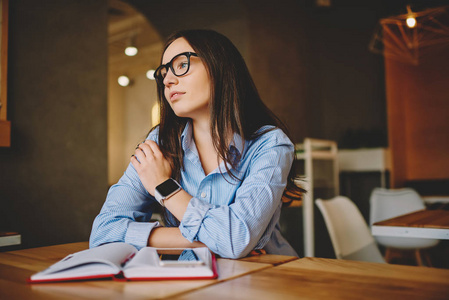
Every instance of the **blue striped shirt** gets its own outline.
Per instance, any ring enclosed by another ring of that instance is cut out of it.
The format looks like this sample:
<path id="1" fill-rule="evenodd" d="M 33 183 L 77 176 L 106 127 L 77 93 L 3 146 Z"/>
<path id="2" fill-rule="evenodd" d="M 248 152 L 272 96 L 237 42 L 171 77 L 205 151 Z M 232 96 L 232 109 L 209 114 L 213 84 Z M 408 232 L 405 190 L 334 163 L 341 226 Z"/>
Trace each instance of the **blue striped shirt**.
<path id="1" fill-rule="evenodd" d="M 287 182 L 287 176 L 292 165 L 295 147 L 281 129 L 275 129 L 267 132 L 253 140 L 245 141 L 236 133 L 230 147 L 231 152 L 241 155 L 241 159 L 236 168 L 230 171 L 242 180 L 237 180 L 228 173 L 223 163 L 216 169 L 205 176 L 193 138 L 191 125 L 189 122 L 182 133 L 181 144 L 184 154 L 184 168 L 181 172 L 180 186 L 192 196 L 179 228 L 183 236 L 190 241 L 201 241 L 213 252 L 223 257 L 232 258 L 244 257 L 254 249 L 264 249 L 267 253 L 298 256 L 293 249 L 280 233 L 279 219 L 281 211 L 281 198 Z M 101 211 L 94 221 L 90 239 L 90 248 L 109 242 L 125 242 L 133 245 L 139 249 L 147 245 L 149 235 L 154 226 L 159 226 L 158 222 L 150 222 L 152 206 L 156 200 L 148 193 L 142 184 L 134 167 L 130 164 L 118 183 L 111 187 Z M 149 134 L 148 138 L 157 142 L 158 129 Z M 268 129 L 264 126 L 261 130 Z"/>

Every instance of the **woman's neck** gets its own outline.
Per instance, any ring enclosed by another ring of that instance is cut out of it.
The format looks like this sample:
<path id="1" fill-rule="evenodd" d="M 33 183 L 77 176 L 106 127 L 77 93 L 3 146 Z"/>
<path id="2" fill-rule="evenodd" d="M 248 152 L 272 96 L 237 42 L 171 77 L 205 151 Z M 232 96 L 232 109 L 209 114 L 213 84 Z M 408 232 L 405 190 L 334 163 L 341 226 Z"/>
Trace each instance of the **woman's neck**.
<path id="1" fill-rule="evenodd" d="M 195 138 L 197 137 L 201 137 L 201 139 L 207 138 L 207 137 L 211 138 L 210 125 L 208 121 L 209 120 L 204 120 L 200 121 L 198 120 L 192 119 L 192 124 L 193 134 Z"/>
<path id="2" fill-rule="evenodd" d="M 210 126 L 208 122 L 198 122 L 194 120 L 192 121 L 193 133 L 193 137 L 198 153 L 205 175 L 209 174 L 211 172 L 217 168 L 220 162 L 218 154 L 213 144 Z"/>
<path id="3" fill-rule="evenodd" d="M 192 119 L 192 128 L 195 144 L 201 143 L 202 144 L 208 144 L 213 145 L 211 130 L 209 121 L 201 122 Z M 232 139 L 233 135 L 233 131 L 229 131 L 225 138 L 228 142 L 229 143 Z"/>

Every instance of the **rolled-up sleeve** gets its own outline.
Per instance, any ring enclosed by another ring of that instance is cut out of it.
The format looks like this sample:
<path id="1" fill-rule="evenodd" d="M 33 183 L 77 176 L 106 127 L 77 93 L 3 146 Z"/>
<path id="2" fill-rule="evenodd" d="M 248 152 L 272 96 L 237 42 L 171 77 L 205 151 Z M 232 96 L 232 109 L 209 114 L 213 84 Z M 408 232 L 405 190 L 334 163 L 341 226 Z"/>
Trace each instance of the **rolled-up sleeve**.
<path id="1" fill-rule="evenodd" d="M 185 213 L 181 225 L 180 223 L 180 228 L 183 236 L 191 242 L 195 240 L 198 240 L 197 237 L 198 232 L 209 210 L 214 208 L 214 206 L 204 201 L 199 200 L 194 196 L 190 201 L 187 209 Z M 213 247 L 214 249 L 217 247 Z"/>
<path id="2" fill-rule="evenodd" d="M 190 241 L 200 241 L 207 245 L 212 251 L 223 257 L 236 258 L 246 256 L 252 249 L 261 249 L 269 240 L 280 215 L 281 198 L 287 182 L 287 177 L 293 162 L 294 146 L 286 136 L 273 133 L 267 133 L 262 142 L 258 144 L 249 154 L 251 158 L 246 158 L 249 164 L 232 201 L 227 205 L 213 205 L 205 201 L 193 197 L 190 202 L 185 213 L 180 226 L 181 234 Z"/>

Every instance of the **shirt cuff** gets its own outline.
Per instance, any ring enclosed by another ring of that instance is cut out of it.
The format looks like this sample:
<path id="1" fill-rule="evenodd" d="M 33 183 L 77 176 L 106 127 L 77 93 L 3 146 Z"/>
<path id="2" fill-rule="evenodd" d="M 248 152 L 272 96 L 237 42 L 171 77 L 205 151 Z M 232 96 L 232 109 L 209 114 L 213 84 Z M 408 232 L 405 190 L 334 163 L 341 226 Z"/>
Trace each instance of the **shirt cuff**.
<path id="1" fill-rule="evenodd" d="M 125 237 L 125 243 L 130 244 L 134 246 L 139 250 L 144 247 L 148 246 L 148 240 L 150 233 L 152 229 L 161 226 L 158 222 L 151 222 L 153 223 L 145 222 L 133 222 L 128 225 L 128 228 Z"/>
<path id="2" fill-rule="evenodd" d="M 204 218 L 206 214 L 210 209 L 214 207 L 212 204 L 205 202 L 193 197 L 190 201 L 184 214 L 183 218 L 179 227 L 182 235 L 190 242 L 197 241 L 197 235 Z"/>

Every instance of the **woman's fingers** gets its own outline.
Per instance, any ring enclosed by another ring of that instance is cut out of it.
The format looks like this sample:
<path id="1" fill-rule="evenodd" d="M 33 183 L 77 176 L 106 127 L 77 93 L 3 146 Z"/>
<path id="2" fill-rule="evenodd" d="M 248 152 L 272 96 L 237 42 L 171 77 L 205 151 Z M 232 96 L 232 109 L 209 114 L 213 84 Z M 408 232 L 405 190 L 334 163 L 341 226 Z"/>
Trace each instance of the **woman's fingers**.
<path id="1" fill-rule="evenodd" d="M 136 149 L 136 150 L 133 156 L 131 157 L 137 160 L 137 163 L 141 164 L 141 163 L 145 161 L 146 157 L 144 153 L 139 149 Z"/>
<path id="2" fill-rule="evenodd" d="M 135 155 L 132 155 L 130 159 L 131 164 L 133 165 L 136 170 L 141 167 L 139 166 L 141 165 L 139 160 L 138 159 Z"/>
<path id="3" fill-rule="evenodd" d="M 146 140 L 144 144 L 150 148 L 152 152 L 152 154 L 158 157 L 159 157 L 163 155 L 159 147 L 156 142 L 155 142 L 151 140 Z"/>
<path id="4" fill-rule="evenodd" d="M 145 142 L 138 144 L 135 150 L 135 152 L 131 159 L 132 161 L 133 157 L 137 160 L 133 163 L 137 164 L 136 163 L 140 164 L 146 160 L 148 161 L 151 160 L 163 158 L 163 155 L 158 146 L 157 143 L 151 140 L 146 140 Z"/>
<path id="5" fill-rule="evenodd" d="M 151 158 L 151 156 L 154 156 L 154 153 L 151 147 L 146 143 L 142 143 L 138 145 L 135 152 L 137 156 L 137 153 L 143 153 L 144 156 L 147 157 Z"/>
<path id="6" fill-rule="evenodd" d="M 131 162 L 137 172 L 142 183 L 149 193 L 153 196 L 155 187 L 171 176 L 171 171 L 170 164 L 164 157 L 157 144 L 153 141 L 148 140 L 136 146 L 134 155 L 131 158 Z"/>

